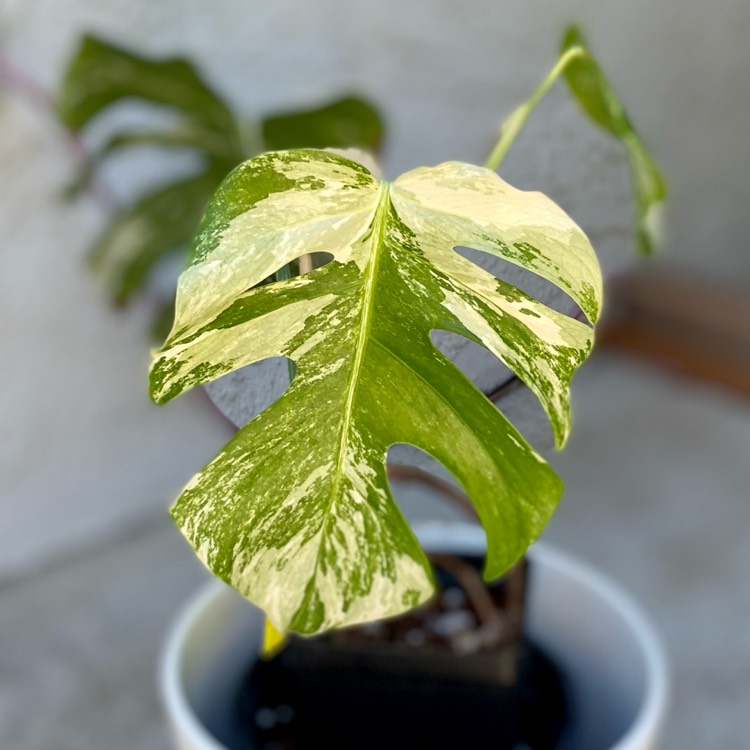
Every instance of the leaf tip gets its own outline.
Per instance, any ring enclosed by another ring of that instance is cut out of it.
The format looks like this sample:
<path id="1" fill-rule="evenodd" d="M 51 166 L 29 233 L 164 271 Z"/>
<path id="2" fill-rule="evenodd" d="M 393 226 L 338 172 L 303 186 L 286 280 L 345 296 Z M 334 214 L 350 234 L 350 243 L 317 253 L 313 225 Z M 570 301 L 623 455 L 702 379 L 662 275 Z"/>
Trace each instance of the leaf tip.
<path id="1" fill-rule="evenodd" d="M 586 45 L 585 38 L 579 24 L 571 21 L 566 27 L 563 33 L 561 47 L 561 52 L 565 52 L 576 46 L 579 46 L 585 49 Z"/>

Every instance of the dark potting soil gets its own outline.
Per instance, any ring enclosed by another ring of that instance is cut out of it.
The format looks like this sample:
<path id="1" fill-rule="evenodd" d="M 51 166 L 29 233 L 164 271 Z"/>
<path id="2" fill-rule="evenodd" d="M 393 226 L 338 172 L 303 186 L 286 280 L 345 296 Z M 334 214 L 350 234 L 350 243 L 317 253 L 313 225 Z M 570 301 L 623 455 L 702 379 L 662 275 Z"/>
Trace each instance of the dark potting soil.
<path id="1" fill-rule="evenodd" d="M 522 619 L 526 585 L 526 565 L 521 566 L 500 581 L 489 586 L 480 583 L 478 559 L 435 556 L 433 561 L 441 592 L 433 601 L 405 615 L 378 624 L 354 627 L 317 639 L 292 639 L 274 658 L 258 661 L 250 668 L 238 694 L 233 719 L 231 750 L 463 750 L 468 747 L 492 750 L 554 750 L 567 722 L 568 710 L 563 679 L 553 662 L 522 634 Z"/>

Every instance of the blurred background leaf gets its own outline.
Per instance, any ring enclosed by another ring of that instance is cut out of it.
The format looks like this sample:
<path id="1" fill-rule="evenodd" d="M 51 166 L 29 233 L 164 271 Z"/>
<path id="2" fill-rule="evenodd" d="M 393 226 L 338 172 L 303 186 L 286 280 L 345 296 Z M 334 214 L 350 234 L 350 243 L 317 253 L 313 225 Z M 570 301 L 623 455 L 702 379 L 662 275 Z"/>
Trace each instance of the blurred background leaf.
<path id="1" fill-rule="evenodd" d="M 173 111 L 177 119 L 161 129 L 128 129 L 116 132 L 89 154 L 65 192 L 68 197 L 80 196 L 112 155 L 143 146 L 188 150 L 199 157 L 201 165 L 196 173 L 149 189 L 129 205 L 116 212 L 89 252 L 89 264 L 112 302 L 124 306 L 139 296 L 163 259 L 178 252 L 185 254 L 209 199 L 227 173 L 242 161 L 264 150 L 309 147 L 358 147 L 377 152 L 384 138 L 385 126 L 375 106 L 352 94 L 312 108 L 288 111 L 248 121 L 233 112 L 190 61 L 182 58 L 151 59 L 89 34 L 83 38 L 64 71 L 57 97 L 57 109 L 62 122 L 73 132 L 86 131 L 108 109 L 123 100 L 135 100 Z M 153 334 L 159 338 L 172 320 L 174 286 L 168 295 L 158 300 L 153 322 Z"/>
<path id="2" fill-rule="evenodd" d="M 593 121 L 624 143 L 628 149 L 635 197 L 638 248 L 645 255 L 652 254 L 659 241 L 658 211 L 666 196 L 666 183 L 654 161 L 632 124 L 596 59 L 590 54 L 583 34 L 577 26 L 571 25 L 564 34 L 561 53 L 576 47 L 582 47 L 587 53 L 572 60 L 565 68 L 564 75 L 572 93 L 583 109 Z"/>
<path id="3" fill-rule="evenodd" d="M 234 116 L 225 103 L 204 81 L 191 63 L 181 58 L 157 60 L 144 57 L 91 35 L 86 35 L 70 61 L 62 79 L 58 97 L 58 107 L 61 118 L 71 129 L 80 130 L 106 107 L 123 98 L 137 98 L 172 107 L 220 132 L 230 132 L 235 126 Z"/>
<path id="4" fill-rule="evenodd" d="M 380 147 L 384 136 L 383 123 L 376 109 L 369 103 L 355 96 L 347 96 L 322 107 L 306 111 L 285 113 L 265 118 L 262 124 L 263 138 L 268 149 L 277 150 L 298 148 L 357 147 L 376 152 Z"/>
<path id="5" fill-rule="evenodd" d="M 188 246 L 196 230 L 204 208 L 224 174 L 220 168 L 210 168 L 197 176 L 176 182 L 146 193 L 131 206 L 117 214 L 92 248 L 89 259 L 92 268 L 113 301 L 125 305 L 138 291 L 152 269 L 168 253 Z"/>

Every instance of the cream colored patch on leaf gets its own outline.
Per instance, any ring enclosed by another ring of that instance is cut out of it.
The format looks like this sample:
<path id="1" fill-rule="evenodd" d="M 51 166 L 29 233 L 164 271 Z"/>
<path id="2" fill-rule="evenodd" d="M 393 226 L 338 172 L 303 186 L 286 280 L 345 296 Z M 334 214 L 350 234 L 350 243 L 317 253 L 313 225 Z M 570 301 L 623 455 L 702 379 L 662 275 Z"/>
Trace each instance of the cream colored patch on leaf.
<path id="1" fill-rule="evenodd" d="M 226 372 L 272 357 L 287 355 L 290 344 L 303 329 L 307 320 L 318 314 L 336 299 L 334 295 L 325 295 L 320 297 L 292 303 L 280 309 L 229 328 L 219 328 L 208 330 L 189 342 L 172 346 L 158 355 L 155 364 L 167 363 L 173 367 L 174 374 L 164 382 L 160 392 L 165 392 L 176 383 L 187 381 L 191 386 L 205 383 Z M 222 369 L 214 373 L 203 374 L 198 368 L 205 364 Z M 202 374 L 196 376 L 191 375 L 197 371 Z"/>
<path id="2" fill-rule="evenodd" d="M 356 598 L 346 606 L 341 594 L 342 582 L 330 569 L 324 574 L 317 574 L 315 582 L 315 588 L 324 606 L 325 617 L 319 629 L 326 630 L 338 627 L 348 626 L 396 615 L 407 609 L 427 601 L 434 593 L 434 584 L 425 571 L 424 567 L 407 555 L 398 555 L 393 562 L 395 575 L 389 576 L 376 571 L 367 596 Z M 405 606 L 405 599 L 410 603 Z"/>
<path id="3" fill-rule="evenodd" d="M 253 553 L 241 544 L 235 550 L 231 581 L 232 586 L 244 596 L 261 607 L 277 629 L 283 632 L 288 631 L 295 613 L 299 608 L 307 588 L 310 572 L 315 569 L 315 564 L 319 551 L 321 531 L 309 538 L 305 531 L 301 531 L 281 548 L 260 547 Z M 280 571 L 283 571 L 284 586 L 279 585 Z"/>
<path id="4" fill-rule="evenodd" d="M 570 294 L 593 321 L 598 317 L 602 296 L 601 272 L 595 253 L 584 233 L 567 214 L 542 193 L 517 190 L 506 183 L 495 173 L 485 168 L 454 162 L 448 162 L 433 168 L 420 168 L 399 177 L 393 184 L 392 194 L 394 205 L 403 221 L 416 233 L 448 238 L 465 237 L 463 245 L 492 253 L 540 275 Z M 514 246 L 521 244 L 537 247 L 538 253 L 525 252 Z M 587 292 L 589 288 L 594 292 L 591 299 Z"/>

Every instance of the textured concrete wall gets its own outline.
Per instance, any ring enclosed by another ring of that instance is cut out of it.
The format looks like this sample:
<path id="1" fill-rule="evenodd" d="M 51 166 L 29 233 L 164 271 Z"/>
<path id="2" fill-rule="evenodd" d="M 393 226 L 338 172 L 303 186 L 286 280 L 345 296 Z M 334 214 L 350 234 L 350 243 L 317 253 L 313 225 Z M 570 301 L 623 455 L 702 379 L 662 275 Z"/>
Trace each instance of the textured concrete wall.
<path id="1" fill-rule="evenodd" d="M 750 117 L 750 48 L 744 40 L 750 25 L 750 4 L 745 0 L 720 0 L 711 4 L 670 0 L 548 2 L 397 0 L 276 0 L 272 3 L 231 0 L 10 0 L 1 5 L 0 38 L 4 54 L 49 90 L 55 85 L 61 64 L 84 29 L 92 29 L 153 52 L 192 54 L 241 110 L 249 114 L 316 99 L 348 89 L 362 90 L 383 106 L 391 126 L 385 173 L 452 158 L 482 160 L 502 115 L 525 96 L 552 62 L 562 27 L 570 18 L 583 21 L 595 48 L 671 180 L 673 198 L 668 211 L 671 255 L 685 264 L 733 281 L 750 278 L 750 255 L 746 249 L 750 163 L 745 131 Z M 1 186 L 0 361 L 6 376 L 0 394 L 0 573 L 21 569 L 51 554 L 138 522 L 144 513 L 159 513 L 179 487 L 223 441 L 226 427 L 196 398 L 160 410 L 150 406 L 145 395 L 146 340 L 143 311 L 122 316 L 104 307 L 81 267 L 82 251 L 103 221 L 102 211 L 89 199 L 73 208 L 58 205 L 55 194 L 72 166 L 66 145 L 44 111 L 0 92 L 0 176 Z M 507 165 L 506 176 L 523 185 L 548 190 L 586 227 L 614 266 L 629 253 L 627 184 L 619 150 L 582 121 L 561 95 L 542 109 Z M 143 161 L 113 164 L 109 179 L 122 196 L 167 167 Z"/>

